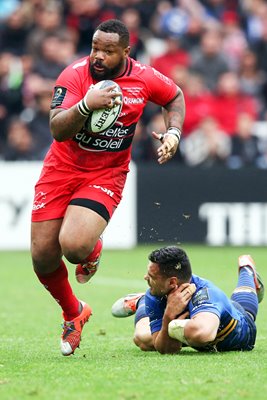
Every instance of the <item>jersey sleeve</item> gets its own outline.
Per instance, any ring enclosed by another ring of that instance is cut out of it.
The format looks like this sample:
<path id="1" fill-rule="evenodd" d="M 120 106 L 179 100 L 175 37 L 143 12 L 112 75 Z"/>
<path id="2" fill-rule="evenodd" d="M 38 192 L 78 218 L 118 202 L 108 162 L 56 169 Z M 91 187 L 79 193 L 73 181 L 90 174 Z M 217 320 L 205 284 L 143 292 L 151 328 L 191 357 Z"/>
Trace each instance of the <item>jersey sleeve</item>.
<path id="1" fill-rule="evenodd" d="M 54 89 L 51 105 L 51 109 L 59 108 L 68 109 L 79 102 L 83 98 L 87 91 L 87 87 L 83 83 L 83 76 L 82 72 L 86 66 L 88 71 L 88 59 L 81 60 L 83 61 L 72 64 L 63 70 L 59 76 L 56 82 Z"/>
<path id="2" fill-rule="evenodd" d="M 149 101 L 153 102 L 161 106 L 165 106 L 176 97 L 180 89 L 172 80 L 161 73 L 155 69 L 151 67 L 149 67 L 146 78 L 148 94 L 149 96 Z"/>
<path id="3" fill-rule="evenodd" d="M 220 318 L 221 314 L 221 311 L 217 297 L 217 293 L 210 287 L 202 287 L 201 289 L 196 292 L 193 296 L 191 302 L 190 300 L 189 306 L 190 318 L 201 312 L 209 312 L 215 314 Z"/>

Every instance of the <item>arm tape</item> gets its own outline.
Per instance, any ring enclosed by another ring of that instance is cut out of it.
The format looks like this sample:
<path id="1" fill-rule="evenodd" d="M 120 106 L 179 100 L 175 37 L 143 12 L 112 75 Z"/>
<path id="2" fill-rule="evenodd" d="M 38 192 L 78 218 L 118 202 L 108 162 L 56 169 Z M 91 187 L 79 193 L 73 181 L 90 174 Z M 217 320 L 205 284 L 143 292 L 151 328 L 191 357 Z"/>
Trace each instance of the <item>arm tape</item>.
<path id="1" fill-rule="evenodd" d="M 92 111 L 87 105 L 84 99 L 81 100 L 81 101 L 77 103 L 77 108 L 80 114 L 84 116 L 85 117 L 87 117 Z"/>
<path id="2" fill-rule="evenodd" d="M 169 127 L 167 131 L 167 134 L 170 134 L 175 135 L 178 139 L 178 141 L 180 141 L 181 135 L 182 134 L 180 129 L 176 127 Z"/>
<path id="3" fill-rule="evenodd" d="M 184 329 L 187 324 L 190 320 L 191 319 L 175 319 L 170 322 L 168 326 L 168 333 L 170 337 L 179 341 L 184 344 L 189 345 L 184 335 Z"/>

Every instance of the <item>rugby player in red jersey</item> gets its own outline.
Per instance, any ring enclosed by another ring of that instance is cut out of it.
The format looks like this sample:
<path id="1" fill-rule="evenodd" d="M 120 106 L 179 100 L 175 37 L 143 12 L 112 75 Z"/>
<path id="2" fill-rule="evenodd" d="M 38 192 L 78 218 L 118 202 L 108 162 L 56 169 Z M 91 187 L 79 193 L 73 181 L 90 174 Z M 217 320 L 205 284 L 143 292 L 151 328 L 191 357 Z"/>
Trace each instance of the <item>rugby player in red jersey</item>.
<path id="1" fill-rule="evenodd" d="M 90 55 L 76 61 L 66 68 L 57 79 L 51 104 L 50 127 L 54 140 L 46 156 L 40 177 L 35 187 L 35 194 L 32 213 L 31 244 L 32 259 L 35 272 L 40 281 L 62 308 L 64 321 L 61 339 L 61 351 L 63 355 L 71 355 L 79 345 L 83 327 L 91 315 L 91 308 L 74 295 L 68 279 L 68 273 L 63 256 L 71 263 L 76 264 L 76 279 L 81 283 L 87 282 L 97 269 L 102 249 L 101 236 L 120 201 L 129 168 L 132 141 L 137 123 L 148 100 L 162 106 L 167 131 L 163 134 L 152 132 L 154 139 L 159 141 L 158 156 L 158 164 L 163 164 L 173 157 L 178 146 L 185 114 L 184 98 L 181 89 L 172 81 L 148 65 L 144 65 L 130 58 L 129 33 L 126 26 L 120 20 L 109 20 L 100 24 L 96 29 L 92 39 L 92 47 Z M 92 134 L 84 128 L 85 122 L 91 112 L 99 108 L 113 107 L 118 98 L 114 98 L 113 86 L 102 89 L 94 89 L 94 84 L 105 79 L 114 80 L 121 88 L 123 95 L 123 105 L 118 119 L 112 127 L 99 134 Z"/>

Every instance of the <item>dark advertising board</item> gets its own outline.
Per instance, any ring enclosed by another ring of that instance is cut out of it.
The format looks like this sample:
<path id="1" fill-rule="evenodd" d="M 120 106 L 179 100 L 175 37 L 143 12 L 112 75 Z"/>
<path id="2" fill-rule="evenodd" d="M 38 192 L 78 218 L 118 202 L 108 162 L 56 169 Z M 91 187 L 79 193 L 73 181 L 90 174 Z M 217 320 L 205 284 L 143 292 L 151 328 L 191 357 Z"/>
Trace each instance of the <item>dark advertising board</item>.
<path id="1" fill-rule="evenodd" d="M 265 245 L 267 241 L 267 171 L 253 168 L 234 170 L 230 170 L 223 167 L 214 167 L 206 169 L 188 168 L 177 165 L 156 166 L 150 165 L 138 165 L 137 202 L 137 208 L 138 222 L 137 227 L 138 243 L 167 242 L 205 243 L 209 245 L 219 246 L 226 245 Z"/>

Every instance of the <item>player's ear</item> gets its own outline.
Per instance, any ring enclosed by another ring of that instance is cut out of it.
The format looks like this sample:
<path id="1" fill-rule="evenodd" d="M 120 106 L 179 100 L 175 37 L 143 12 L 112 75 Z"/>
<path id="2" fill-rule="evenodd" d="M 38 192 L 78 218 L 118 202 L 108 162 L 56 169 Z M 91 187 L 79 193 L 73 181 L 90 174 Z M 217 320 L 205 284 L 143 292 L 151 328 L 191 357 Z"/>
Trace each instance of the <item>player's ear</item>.
<path id="1" fill-rule="evenodd" d="M 175 289 L 178 285 L 178 281 L 177 277 L 171 277 L 170 280 L 170 287 L 171 289 Z"/>
<path id="2" fill-rule="evenodd" d="M 131 48 L 129 47 L 131 46 L 127 46 L 124 50 L 124 54 L 125 58 L 129 56 Z"/>

